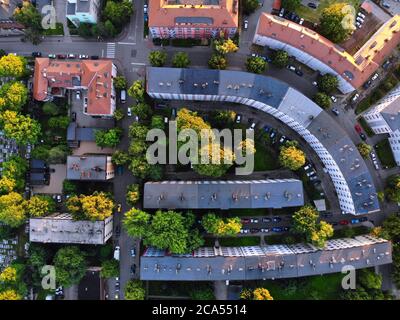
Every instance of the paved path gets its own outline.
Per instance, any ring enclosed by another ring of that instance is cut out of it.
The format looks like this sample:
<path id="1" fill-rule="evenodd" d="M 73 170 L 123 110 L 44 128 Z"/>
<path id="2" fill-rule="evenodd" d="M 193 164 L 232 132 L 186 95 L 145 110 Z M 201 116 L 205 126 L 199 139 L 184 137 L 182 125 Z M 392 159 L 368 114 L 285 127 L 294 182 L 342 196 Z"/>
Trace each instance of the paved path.
<path id="1" fill-rule="evenodd" d="M 54 0 L 54 5 L 56 10 L 57 18 L 57 22 L 62 23 L 63 25 L 64 33 L 63 42 L 67 43 L 71 43 L 72 41 L 69 30 L 66 15 L 66 0 Z"/>

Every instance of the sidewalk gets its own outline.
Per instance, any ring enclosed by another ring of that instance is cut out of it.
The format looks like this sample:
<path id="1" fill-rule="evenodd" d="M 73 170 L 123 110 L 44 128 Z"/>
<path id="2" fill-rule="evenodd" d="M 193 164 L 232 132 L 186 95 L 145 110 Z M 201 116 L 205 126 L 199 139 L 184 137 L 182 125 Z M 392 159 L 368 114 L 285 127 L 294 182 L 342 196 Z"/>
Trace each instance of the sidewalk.
<path id="1" fill-rule="evenodd" d="M 64 32 L 64 36 L 62 37 L 62 41 L 67 43 L 72 42 L 71 36 L 69 30 L 67 22 L 66 13 L 66 0 L 55 0 L 54 3 L 57 16 L 57 22 L 62 23 L 63 25 Z"/>

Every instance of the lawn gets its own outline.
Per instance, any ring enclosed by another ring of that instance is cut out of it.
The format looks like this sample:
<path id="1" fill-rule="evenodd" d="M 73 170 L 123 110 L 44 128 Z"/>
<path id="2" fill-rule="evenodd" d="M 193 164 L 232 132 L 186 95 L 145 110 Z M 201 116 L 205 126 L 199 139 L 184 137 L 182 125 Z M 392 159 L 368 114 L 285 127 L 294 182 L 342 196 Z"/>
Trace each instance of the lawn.
<path id="1" fill-rule="evenodd" d="M 254 209 L 248 208 L 250 209 L 234 209 L 224 212 L 226 211 L 220 211 L 221 215 L 221 216 L 230 217 L 234 217 L 238 216 L 239 217 L 258 216 L 265 216 L 269 215 L 269 213 L 268 209 Z"/>
<path id="2" fill-rule="evenodd" d="M 260 245 L 260 238 L 256 236 L 248 236 L 244 237 L 235 237 L 223 238 L 219 238 L 219 242 L 221 246 L 251 246 Z M 215 243 L 215 238 L 211 237 L 206 237 L 205 240 L 204 246 L 211 246 L 213 247 Z"/>
<path id="3" fill-rule="evenodd" d="M 374 135 L 374 132 L 373 131 L 366 121 L 363 117 L 360 117 L 358 121 L 363 129 L 364 129 L 365 133 L 370 137 Z"/>
<path id="4" fill-rule="evenodd" d="M 56 28 L 54 29 L 44 29 L 42 32 L 43 35 L 64 35 L 63 23 L 56 23 Z"/>
<path id="5" fill-rule="evenodd" d="M 254 156 L 254 171 L 260 171 L 273 170 L 279 168 L 278 160 L 276 156 L 275 152 L 274 152 L 265 146 L 265 144 L 258 139 L 256 142 L 255 149 L 256 147 L 256 152 Z"/>
<path id="6" fill-rule="evenodd" d="M 335 274 L 330 274 L 293 279 L 283 280 L 269 280 L 257 283 L 261 286 L 268 289 L 275 300 L 333 300 L 340 299 L 340 294 L 342 293 L 341 282 L 343 275 L 340 273 L 333 273 Z"/>
<path id="7" fill-rule="evenodd" d="M 384 139 L 377 143 L 375 149 L 378 157 L 380 161 L 383 166 L 387 166 L 388 168 L 392 168 L 396 166 L 396 163 L 394 159 L 393 155 L 388 139 Z"/>
<path id="8" fill-rule="evenodd" d="M 312 9 L 307 6 L 302 5 L 301 4 L 297 10 L 296 8 L 296 13 L 301 17 L 302 17 L 307 21 L 313 22 L 314 23 L 318 23 L 322 12 L 323 10 L 333 4 L 345 2 L 353 6 L 357 9 L 360 5 L 360 1 L 358 0 L 349 0 L 345 1 L 337 0 L 321 0 L 319 5 L 316 9 Z"/>

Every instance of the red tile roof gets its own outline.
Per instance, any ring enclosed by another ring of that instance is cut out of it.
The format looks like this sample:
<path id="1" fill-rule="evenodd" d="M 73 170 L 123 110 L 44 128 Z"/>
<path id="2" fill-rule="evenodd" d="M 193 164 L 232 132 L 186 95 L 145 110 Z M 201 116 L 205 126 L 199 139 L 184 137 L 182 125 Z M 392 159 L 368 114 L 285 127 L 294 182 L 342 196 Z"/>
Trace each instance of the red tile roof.
<path id="1" fill-rule="evenodd" d="M 112 72 L 113 70 L 113 63 L 109 60 L 58 60 L 46 58 L 36 58 L 35 62 L 33 94 L 34 98 L 39 101 L 45 101 L 49 94 L 49 90 L 56 88 L 62 88 L 69 89 L 79 87 L 87 88 L 88 106 L 86 113 L 96 115 L 112 115 L 111 101 L 113 92 Z"/>
<path id="2" fill-rule="evenodd" d="M 352 73 L 354 77 L 351 81 L 347 77 L 343 77 L 355 88 L 360 87 L 376 71 L 379 66 L 385 59 L 396 47 L 400 42 L 400 16 L 396 15 L 382 26 L 363 46 L 353 57 L 342 48 L 312 30 L 288 20 L 275 16 L 263 12 L 260 17 L 256 33 L 280 41 L 307 53 L 325 64 L 335 70 L 338 74 L 343 75 L 346 71 Z"/>
<path id="3" fill-rule="evenodd" d="M 194 17 L 213 18 L 213 24 L 206 27 L 215 28 L 236 28 L 238 25 L 238 16 L 239 12 L 238 7 L 238 0 L 219 0 L 219 4 L 214 4 L 212 5 L 203 3 L 206 1 L 190 1 L 180 0 L 178 4 L 168 4 L 168 0 L 149 0 L 149 27 L 176 27 L 175 18 L 180 17 Z M 218 3 L 218 1 L 210 1 L 207 3 Z M 192 8 L 192 4 L 194 4 L 194 8 Z"/>

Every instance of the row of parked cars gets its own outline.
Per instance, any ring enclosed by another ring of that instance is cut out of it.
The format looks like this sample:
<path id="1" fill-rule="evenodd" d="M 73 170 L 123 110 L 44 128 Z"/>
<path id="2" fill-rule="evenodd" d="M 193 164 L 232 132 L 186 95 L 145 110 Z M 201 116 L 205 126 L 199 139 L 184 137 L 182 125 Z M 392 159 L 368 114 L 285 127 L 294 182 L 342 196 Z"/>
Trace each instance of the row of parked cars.
<path id="1" fill-rule="evenodd" d="M 259 228 L 261 229 L 255 228 L 250 228 L 252 229 L 245 228 L 241 229 L 240 232 L 241 234 L 256 233 L 264 233 L 275 232 L 279 233 L 280 232 L 288 232 L 290 229 L 290 227 L 274 227 L 270 228 Z"/>
<path id="2" fill-rule="evenodd" d="M 290 20 L 301 25 L 304 23 L 304 18 L 300 18 L 296 13 L 292 12 L 289 11 L 283 8 L 279 11 L 279 17 L 282 17 L 288 20 Z"/>
<path id="3" fill-rule="evenodd" d="M 70 53 L 68 54 L 48 54 L 48 58 L 53 59 L 78 59 L 82 60 L 89 59 L 89 55 L 85 54 L 81 54 L 77 55 L 77 54 Z M 35 57 L 42 57 L 42 53 L 40 52 L 32 52 L 32 56 Z M 99 59 L 99 56 L 95 55 L 90 56 L 91 61 L 92 60 L 96 60 Z"/>

